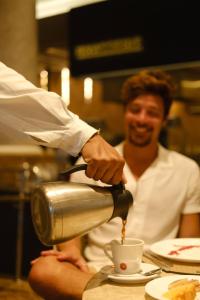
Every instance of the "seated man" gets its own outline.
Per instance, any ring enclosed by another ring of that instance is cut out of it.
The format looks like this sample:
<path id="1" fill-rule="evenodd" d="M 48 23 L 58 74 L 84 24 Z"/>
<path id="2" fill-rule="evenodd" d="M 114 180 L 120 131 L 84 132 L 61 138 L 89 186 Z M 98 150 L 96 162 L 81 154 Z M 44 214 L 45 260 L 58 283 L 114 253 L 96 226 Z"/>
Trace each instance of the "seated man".
<path id="1" fill-rule="evenodd" d="M 126 188 L 133 194 L 134 204 L 130 210 L 128 216 L 126 230 L 126 237 L 142 238 L 147 246 L 162 239 L 169 239 L 179 237 L 200 237 L 200 222 L 199 218 L 200 208 L 200 172 L 197 163 L 179 153 L 165 149 L 158 141 L 161 130 L 165 125 L 172 101 L 172 94 L 174 87 L 170 77 L 162 71 L 144 71 L 129 78 L 124 84 L 122 91 L 122 96 L 124 108 L 125 140 L 115 148 L 125 157 L 126 164 L 124 170 L 127 181 Z M 80 240 L 77 239 L 58 245 L 58 250 L 43 252 L 41 257 L 34 261 L 29 277 L 30 283 L 34 290 L 46 299 L 76 299 L 81 298 L 83 291 L 92 275 L 88 270 L 80 249 Z M 121 218 L 116 218 L 91 231 L 88 235 L 88 244 L 85 250 L 85 255 L 88 261 L 107 261 L 103 251 L 103 245 L 113 239 L 121 239 Z M 86 178 L 83 172 L 79 172 L 72 175 L 72 181 L 84 182 L 96 184 L 101 184 Z"/>

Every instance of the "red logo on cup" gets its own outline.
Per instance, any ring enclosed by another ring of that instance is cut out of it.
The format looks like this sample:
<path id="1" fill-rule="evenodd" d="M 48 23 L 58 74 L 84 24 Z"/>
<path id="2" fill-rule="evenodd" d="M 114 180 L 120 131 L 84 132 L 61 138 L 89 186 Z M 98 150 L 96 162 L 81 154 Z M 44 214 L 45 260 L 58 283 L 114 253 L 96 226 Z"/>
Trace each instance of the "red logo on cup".
<path id="1" fill-rule="evenodd" d="M 126 263 L 120 263 L 120 269 L 122 270 L 126 270 L 127 268 L 127 267 Z"/>

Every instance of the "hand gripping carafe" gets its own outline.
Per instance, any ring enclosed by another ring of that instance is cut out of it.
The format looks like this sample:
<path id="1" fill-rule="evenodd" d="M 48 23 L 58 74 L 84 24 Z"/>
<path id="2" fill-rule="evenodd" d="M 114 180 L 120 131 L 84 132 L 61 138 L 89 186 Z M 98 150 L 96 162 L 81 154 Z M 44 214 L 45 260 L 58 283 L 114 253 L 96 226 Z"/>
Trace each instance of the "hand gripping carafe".
<path id="1" fill-rule="evenodd" d="M 125 220 L 126 220 L 129 208 L 133 204 L 133 199 L 131 193 L 125 189 L 123 184 L 102 187 L 94 185 L 61 181 L 55 182 L 43 183 L 37 186 L 33 191 L 31 197 L 31 210 L 33 223 L 37 236 L 42 243 L 46 245 L 54 245 L 74 238 L 85 234 L 92 229 L 118 216 Z M 70 174 L 76 171 L 82 170 L 86 170 L 87 166 L 86 164 L 77 165 L 64 172 Z"/>

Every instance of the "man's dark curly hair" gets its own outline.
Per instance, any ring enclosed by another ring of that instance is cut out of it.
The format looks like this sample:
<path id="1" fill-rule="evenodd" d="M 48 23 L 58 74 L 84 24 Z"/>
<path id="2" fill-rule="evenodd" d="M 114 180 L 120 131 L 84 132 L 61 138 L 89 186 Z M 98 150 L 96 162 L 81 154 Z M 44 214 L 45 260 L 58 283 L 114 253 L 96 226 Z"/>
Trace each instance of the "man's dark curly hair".
<path id="1" fill-rule="evenodd" d="M 170 75 L 160 70 L 150 71 L 152 70 L 143 70 L 137 74 L 130 77 L 125 81 L 122 87 L 122 92 L 121 97 L 123 102 L 125 106 L 131 101 L 137 97 L 141 95 L 148 94 L 152 94 L 160 96 L 163 100 L 164 108 L 164 113 L 165 117 L 168 115 L 172 102 L 175 89 L 175 85 Z"/>

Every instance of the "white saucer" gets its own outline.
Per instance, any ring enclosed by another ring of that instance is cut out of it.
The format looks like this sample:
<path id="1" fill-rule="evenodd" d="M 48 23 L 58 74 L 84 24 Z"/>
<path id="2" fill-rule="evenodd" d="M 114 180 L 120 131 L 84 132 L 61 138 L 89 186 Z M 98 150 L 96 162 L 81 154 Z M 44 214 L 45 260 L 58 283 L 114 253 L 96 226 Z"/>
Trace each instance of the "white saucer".
<path id="1" fill-rule="evenodd" d="M 109 274 L 108 275 L 108 278 L 113 281 L 119 283 L 129 284 L 130 283 L 140 283 L 149 281 L 160 276 L 160 273 L 147 276 L 140 274 L 142 273 L 154 270 L 155 269 L 158 267 L 152 264 L 142 263 L 141 266 L 141 273 L 137 273 L 132 275 L 125 275 L 114 273 L 114 272 L 112 267 L 107 268 L 102 268 L 101 272 Z M 105 271 L 106 269 L 106 272 Z"/>

